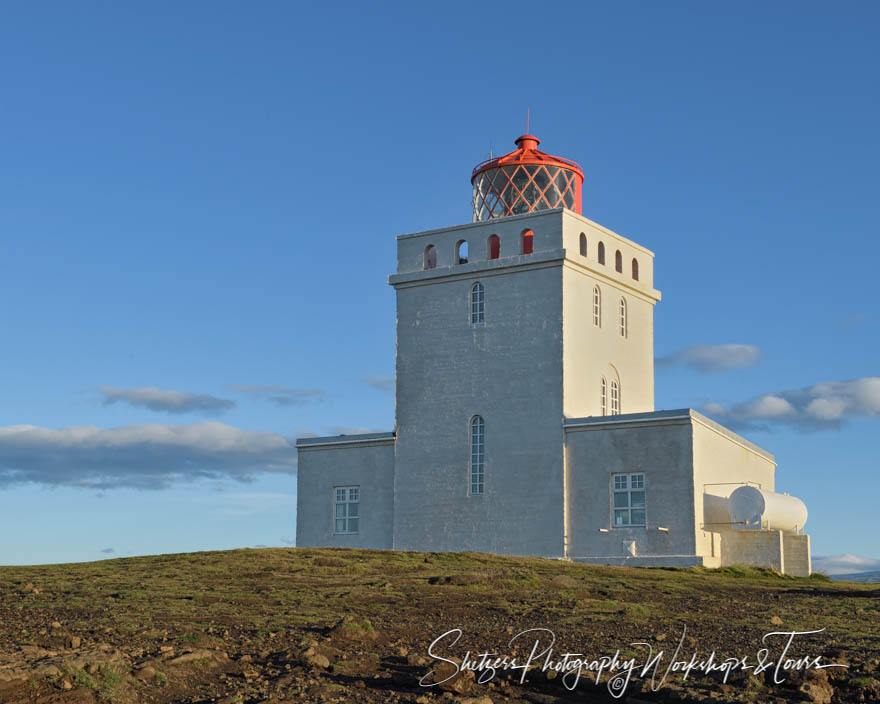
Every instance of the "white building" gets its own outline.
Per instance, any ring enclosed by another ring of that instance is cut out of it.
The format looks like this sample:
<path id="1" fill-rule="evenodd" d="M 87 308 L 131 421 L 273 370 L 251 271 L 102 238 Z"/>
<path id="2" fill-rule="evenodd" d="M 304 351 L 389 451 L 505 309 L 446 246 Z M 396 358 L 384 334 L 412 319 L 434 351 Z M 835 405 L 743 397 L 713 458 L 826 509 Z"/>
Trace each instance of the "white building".
<path id="1" fill-rule="evenodd" d="M 399 236 L 397 271 L 388 278 L 397 293 L 396 418 L 394 432 L 299 439 L 297 545 L 440 551 L 473 551 L 553 557 L 605 564 L 708 566 L 742 563 L 771 566 L 789 574 L 810 574 L 809 538 L 802 533 L 807 511 L 799 500 L 775 493 L 774 456 L 692 409 L 654 411 L 653 310 L 661 295 L 653 286 L 653 252 L 580 215 L 581 172 L 577 164 L 537 151 L 538 139 L 524 135 L 513 153 L 478 166 L 473 175 L 476 222 Z M 740 487 L 738 504 L 734 511 L 728 497 Z"/>

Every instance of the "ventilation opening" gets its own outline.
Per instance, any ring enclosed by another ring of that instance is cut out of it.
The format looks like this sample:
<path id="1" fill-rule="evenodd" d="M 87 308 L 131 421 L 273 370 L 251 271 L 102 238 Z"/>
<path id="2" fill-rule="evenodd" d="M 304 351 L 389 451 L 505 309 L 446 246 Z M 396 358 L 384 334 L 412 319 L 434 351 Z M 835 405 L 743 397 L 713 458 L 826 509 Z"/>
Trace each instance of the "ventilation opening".
<path id="1" fill-rule="evenodd" d="M 498 236 L 493 234 L 488 239 L 488 251 L 489 259 L 498 259 L 500 256 L 500 239 Z"/>

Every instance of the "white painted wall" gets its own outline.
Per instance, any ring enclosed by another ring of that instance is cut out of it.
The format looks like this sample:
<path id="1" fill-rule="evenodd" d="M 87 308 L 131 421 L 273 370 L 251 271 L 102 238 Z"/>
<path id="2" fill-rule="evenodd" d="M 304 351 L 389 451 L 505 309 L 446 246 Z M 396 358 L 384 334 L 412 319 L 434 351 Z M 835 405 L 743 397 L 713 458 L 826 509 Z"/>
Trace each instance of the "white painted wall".
<path id="1" fill-rule="evenodd" d="M 394 439 L 391 433 L 379 434 L 298 439 L 297 516 L 296 543 L 298 547 L 329 546 L 359 548 L 388 549 L 392 548 L 394 451 Z M 356 485 L 360 487 L 360 532 L 356 535 L 335 535 L 333 531 L 334 487 Z"/>
<path id="2" fill-rule="evenodd" d="M 757 550 L 751 558 L 773 564 L 783 553 L 751 544 L 705 525 L 724 515 L 726 496 L 745 481 L 773 491 L 775 464 L 771 455 L 691 409 L 654 412 L 653 347 L 653 307 L 661 295 L 653 287 L 653 252 L 570 211 L 559 209 L 398 236 L 398 269 L 388 280 L 397 291 L 397 333 L 395 434 L 299 440 L 297 544 L 428 550 L 473 550 L 507 554 L 559 556 L 625 564 L 721 564 L 725 543 L 730 547 L 726 559 Z M 613 528 L 611 517 L 611 475 L 637 472 L 646 474 L 647 527 Z M 332 535 L 332 489 L 340 484 L 361 486 L 362 528 L 358 536 Z M 469 496 L 469 422 L 476 413 L 485 419 L 485 493 Z M 622 416 L 601 417 L 599 390 L 602 376 L 620 379 Z M 485 323 L 475 326 L 470 322 L 470 290 L 477 281 L 484 286 Z M 592 298 L 595 284 L 602 288 L 602 328 L 593 325 Z M 628 337 L 619 334 L 618 305 L 621 295 L 627 300 Z M 528 228 L 534 232 L 534 253 L 520 254 L 520 234 Z M 494 233 L 501 238 L 501 258 L 489 261 L 487 240 Z M 793 540 L 791 550 L 801 571 L 808 545 Z M 437 267 L 424 271 L 424 250 L 435 246 Z M 456 245 L 468 241 L 468 263 L 455 263 Z M 597 263 L 598 242 L 605 243 L 606 264 Z M 638 558 L 629 557 L 624 543 L 634 539 Z M 639 260 L 639 281 L 632 280 L 631 258 Z M 588 255 L 580 255 L 580 233 L 587 235 Z M 615 251 L 623 256 L 623 272 L 615 272 Z"/>
<path id="3" fill-rule="evenodd" d="M 391 278 L 397 290 L 398 310 L 394 547 L 399 549 L 471 550 L 530 555 L 562 555 L 562 489 L 563 451 L 561 440 L 562 396 L 562 292 L 559 253 L 539 250 L 537 243 L 547 240 L 535 224 L 536 254 L 503 258 L 482 269 L 472 264 L 470 270 L 422 272 L 431 276 Z M 485 495 L 469 496 L 469 421 L 477 413 L 485 419 Z M 472 327 L 469 319 L 471 286 L 479 280 L 485 289 L 485 325 Z M 458 235 L 446 233 L 450 242 Z M 448 243 L 435 234 L 434 241 Z"/>
<path id="4" fill-rule="evenodd" d="M 691 419 L 687 408 L 682 410 L 601 418 L 568 419 L 565 426 L 568 524 L 569 528 L 569 557 L 574 558 L 593 556 L 621 557 L 625 554 L 624 540 L 636 540 L 638 555 L 695 555 L 694 514 Z M 646 488 L 646 527 L 616 528 L 612 525 L 612 500 L 611 477 L 614 473 L 644 472 Z M 658 527 L 668 528 L 668 532 L 659 531 Z"/>
<path id="5" fill-rule="evenodd" d="M 730 530 L 729 526 L 717 525 L 718 521 L 730 520 L 722 510 L 726 503 L 726 498 L 737 488 L 748 482 L 774 492 L 776 464 L 773 455 L 758 447 L 744 438 L 697 412 L 691 411 L 693 419 L 693 492 L 695 499 L 694 526 L 697 554 L 712 555 L 712 532 Z"/>

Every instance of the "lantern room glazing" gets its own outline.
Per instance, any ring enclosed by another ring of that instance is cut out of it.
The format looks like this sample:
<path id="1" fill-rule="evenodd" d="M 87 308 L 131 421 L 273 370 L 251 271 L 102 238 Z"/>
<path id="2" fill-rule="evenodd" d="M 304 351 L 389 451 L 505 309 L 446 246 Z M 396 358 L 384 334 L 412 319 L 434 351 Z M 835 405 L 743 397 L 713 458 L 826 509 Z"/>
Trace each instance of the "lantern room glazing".
<path id="1" fill-rule="evenodd" d="M 541 141 L 531 135 L 523 135 L 516 140 L 517 149 L 511 153 L 478 164 L 472 173 L 474 222 L 536 211 L 564 207 L 581 214 L 581 196 L 584 177 L 580 166 L 573 161 L 541 152 L 536 148 Z"/>

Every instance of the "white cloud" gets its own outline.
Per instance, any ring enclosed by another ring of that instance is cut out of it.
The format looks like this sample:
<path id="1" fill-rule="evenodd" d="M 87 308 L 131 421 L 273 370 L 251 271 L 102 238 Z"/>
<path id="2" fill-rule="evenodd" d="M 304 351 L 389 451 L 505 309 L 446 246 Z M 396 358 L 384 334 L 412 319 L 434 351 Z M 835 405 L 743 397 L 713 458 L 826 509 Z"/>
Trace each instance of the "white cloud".
<path id="1" fill-rule="evenodd" d="M 363 378 L 363 382 L 380 391 L 393 391 L 395 378 L 391 376 L 372 375 L 374 376 L 368 376 Z"/>
<path id="2" fill-rule="evenodd" d="M 766 427 L 770 424 L 786 424 L 805 430 L 838 429 L 845 421 L 857 417 L 880 417 L 880 377 L 867 377 L 854 380 L 823 382 L 805 388 L 767 393 L 741 403 L 726 407 L 716 403 L 709 403 L 702 409 L 708 414 L 719 418 L 734 427 L 746 428 Z"/>
<path id="3" fill-rule="evenodd" d="M 387 429 L 372 429 L 364 427 L 354 426 L 335 426 L 331 428 L 331 433 L 335 435 L 349 435 L 372 434 L 386 432 L 388 432 Z"/>
<path id="4" fill-rule="evenodd" d="M 295 473 L 296 453 L 292 442 L 276 433 L 245 431 L 217 422 L 202 422 L 186 425 L 142 424 L 105 429 L 94 427 L 69 427 L 58 430 L 26 425 L 0 427 L 0 486 L 21 483 L 30 483 L 103 489 L 126 487 L 148 489 L 164 488 L 173 483 L 201 478 L 248 481 L 258 474 L 268 472 Z"/>
<path id="5" fill-rule="evenodd" d="M 792 406 L 787 400 L 779 396 L 773 394 L 769 394 L 758 398 L 748 404 L 748 413 L 755 418 L 777 418 L 787 416 L 796 413 L 795 409 Z"/>
<path id="6" fill-rule="evenodd" d="M 876 559 L 858 556 L 851 554 L 844 554 L 833 556 L 813 557 L 812 566 L 814 572 L 822 572 L 829 575 L 847 574 L 871 571 L 880 569 L 880 559 Z"/>
<path id="7" fill-rule="evenodd" d="M 760 351 L 758 347 L 752 345 L 738 344 L 724 344 L 720 345 L 697 345 L 686 348 L 669 356 L 656 358 L 655 362 L 659 368 L 681 365 L 689 367 L 703 373 L 718 373 L 750 366 L 756 364 L 760 355 Z"/>
<path id="8" fill-rule="evenodd" d="M 282 385 L 250 385 L 228 384 L 225 387 L 254 396 L 264 397 L 281 406 L 303 405 L 310 401 L 319 401 L 325 396 L 325 392 L 317 389 L 287 387 Z"/>
<path id="9" fill-rule="evenodd" d="M 236 406 L 234 401 L 220 398 L 205 394 L 200 394 L 170 390 L 161 390 L 155 387 L 148 387 L 129 389 L 107 386 L 100 386 L 97 390 L 103 397 L 104 405 L 122 403 L 159 412 L 176 413 L 199 412 L 210 415 L 222 413 Z"/>

